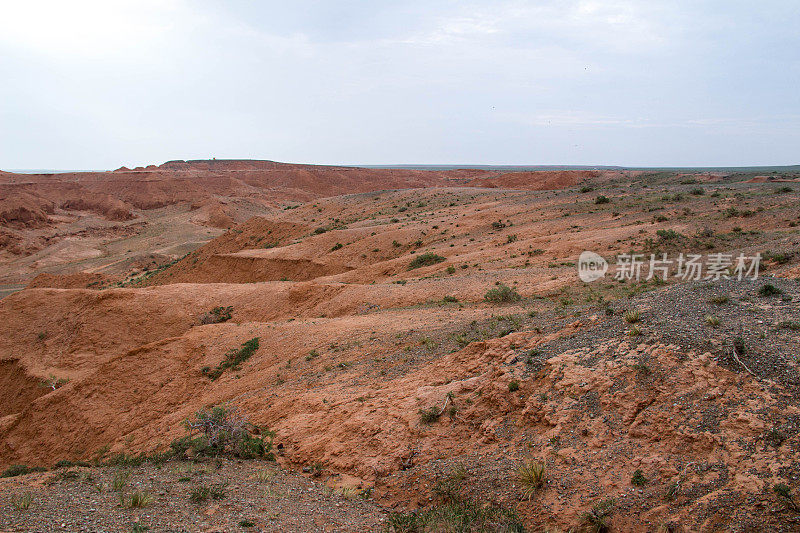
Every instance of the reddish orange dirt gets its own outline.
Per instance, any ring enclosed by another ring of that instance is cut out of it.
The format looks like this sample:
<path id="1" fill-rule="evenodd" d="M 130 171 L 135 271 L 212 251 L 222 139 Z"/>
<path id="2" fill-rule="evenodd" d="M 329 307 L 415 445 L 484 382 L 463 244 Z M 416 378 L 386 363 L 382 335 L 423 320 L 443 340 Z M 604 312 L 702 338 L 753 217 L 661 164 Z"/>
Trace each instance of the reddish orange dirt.
<path id="1" fill-rule="evenodd" d="M 774 195 L 768 183 L 746 183 L 718 176 L 697 195 L 683 178 L 589 171 L 515 172 L 495 177 L 486 171 L 431 172 L 320 167 L 251 161 L 180 161 L 146 169 L 60 176 L 2 175 L 5 190 L 24 190 L 34 216 L 9 222 L 6 229 L 24 240 L 38 224 L 60 226 L 52 217 L 71 212 L 59 195 L 78 188 L 98 195 L 82 209 L 109 218 L 111 205 L 149 221 L 159 209 L 163 220 L 229 229 L 183 253 L 137 262 L 124 253 L 102 259 L 120 265 L 112 277 L 106 267 L 90 269 L 38 275 L 28 287 L 0 301 L 0 465 L 51 466 L 60 459 L 90 459 L 102 448 L 125 453 L 161 451 L 185 432 L 181 422 L 201 408 L 226 403 L 276 432 L 280 463 L 296 470 L 318 462 L 328 474 L 359 488 L 372 487 L 377 503 L 395 511 L 435 505 L 433 485 L 459 465 L 467 467 L 471 496 L 514 509 L 531 529 L 577 526 L 582 513 L 607 495 L 617 502 L 610 524 L 618 531 L 797 531 L 798 518 L 771 489 L 778 482 L 795 488 L 800 471 L 796 340 L 783 324 L 798 308 L 797 256 L 775 254 L 798 249 L 798 190 Z M 579 282 L 574 264 L 582 250 L 593 250 L 607 257 L 632 250 L 678 251 L 680 245 L 701 252 L 773 252 L 764 267 L 786 298 L 759 298 L 757 285 L 727 285 L 725 306 L 709 303 L 715 286 L 685 283 Z M 259 350 L 237 370 L 229 369 L 213 382 L 201 370 L 219 364 L 227 351 L 258 336 Z M 524 497 L 515 466 L 527 457 L 546 464 L 548 482 L 530 498 Z M 726 348 L 746 319 L 765 334 L 747 336 L 748 350 L 739 365 Z M 522 298 L 505 304 L 486 301 L 485 294 L 502 283 L 516 290 Z M 231 321 L 201 325 L 201 316 L 217 306 L 232 306 Z M 423 423 L 419 410 L 447 406 L 433 424 Z M 135 257 L 181 243 L 145 243 Z M 412 262 L 428 252 L 441 259 L 414 269 Z M 263 208 L 242 221 L 245 199 Z M 639 322 L 626 322 L 624 311 L 635 308 L 642 313 Z M 52 376 L 67 381 L 52 390 L 40 385 Z M 707 314 L 723 317 L 718 328 L 707 325 Z M 643 486 L 630 483 L 637 470 L 647 479 Z"/>

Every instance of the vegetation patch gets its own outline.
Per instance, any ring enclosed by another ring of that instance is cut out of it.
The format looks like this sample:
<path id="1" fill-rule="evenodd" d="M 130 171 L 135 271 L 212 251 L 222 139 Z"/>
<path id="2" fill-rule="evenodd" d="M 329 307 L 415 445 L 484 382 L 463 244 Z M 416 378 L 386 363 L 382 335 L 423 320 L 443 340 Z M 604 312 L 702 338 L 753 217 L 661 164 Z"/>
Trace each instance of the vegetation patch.
<path id="1" fill-rule="evenodd" d="M 412 260 L 408 267 L 408 270 L 411 270 L 440 263 L 446 260 L 446 258 L 431 252 L 427 252 L 416 257 Z"/>
<path id="2" fill-rule="evenodd" d="M 521 295 L 513 288 L 509 287 L 502 283 L 500 283 L 497 287 L 490 289 L 485 295 L 485 300 L 494 303 L 503 303 L 516 302 L 522 299 Z"/>
<path id="3" fill-rule="evenodd" d="M 251 357 L 257 350 L 259 346 L 260 337 L 257 337 L 244 342 L 239 349 L 231 349 L 225 355 L 225 359 L 214 369 L 207 367 L 202 368 L 202 372 L 212 380 L 219 378 L 226 369 L 230 368 L 234 370 L 239 370 L 241 364 Z"/>

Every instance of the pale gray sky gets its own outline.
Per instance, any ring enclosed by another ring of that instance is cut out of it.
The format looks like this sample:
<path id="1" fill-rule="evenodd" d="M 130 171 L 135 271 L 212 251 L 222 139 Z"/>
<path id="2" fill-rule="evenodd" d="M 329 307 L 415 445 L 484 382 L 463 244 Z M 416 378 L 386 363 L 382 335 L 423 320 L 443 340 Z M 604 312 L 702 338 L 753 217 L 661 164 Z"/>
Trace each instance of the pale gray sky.
<path id="1" fill-rule="evenodd" d="M 800 160 L 800 3 L 793 1 L 614 0 L 516 1 L 268 1 L 110 0 L 0 1 L 0 168 L 111 168 L 193 158 L 259 158 L 312 163 L 360 163 L 605 164 L 663 166 L 791 164 Z"/>

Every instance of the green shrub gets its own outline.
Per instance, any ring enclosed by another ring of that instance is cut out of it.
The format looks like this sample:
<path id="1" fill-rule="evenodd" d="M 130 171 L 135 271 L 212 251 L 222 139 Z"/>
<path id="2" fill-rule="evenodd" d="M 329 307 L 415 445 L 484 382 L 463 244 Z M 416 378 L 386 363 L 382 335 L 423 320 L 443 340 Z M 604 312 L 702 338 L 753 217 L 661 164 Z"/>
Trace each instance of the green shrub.
<path id="1" fill-rule="evenodd" d="M 498 303 L 516 302 L 522 299 L 521 295 L 513 288 L 509 287 L 501 283 L 497 287 L 490 289 L 485 295 L 485 300 L 489 302 Z"/>
<path id="2" fill-rule="evenodd" d="M 761 286 L 758 292 L 761 297 L 767 297 L 779 295 L 784 292 L 782 290 L 769 283 Z"/>
<path id="3" fill-rule="evenodd" d="M 634 473 L 631 479 L 631 484 L 635 486 L 643 486 L 648 482 L 644 475 L 641 469 L 637 469 Z"/>
<path id="4" fill-rule="evenodd" d="M 40 467 L 29 467 L 26 465 L 19 464 L 15 464 L 7 468 L 0 476 L 4 478 L 9 477 L 13 477 L 30 473 L 37 472 L 41 472 L 46 471 L 46 468 Z"/>
<path id="5" fill-rule="evenodd" d="M 443 262 L 447 259 L 432 252 L 428 252 L 415 257 L 408 266 L 408 270 L 411 270 L 426 266 L 428 266 Z"/>
<path id="6" fill-rule="evenodd" d="M 420 422 L 424 424 L 429 425 L 434 423 L 438 421 L 441 415 L 440 409 L 434 406 L 427 409 L 419 409 L 420 418 Z"/>
<path id="7" fill-rule="evenodd" d="M 271 451 L 274 433 L 263 428 L 250 423 L 243 417 L 239 415 L 236 409 L 223 406 L 216 406 L 209 409 L 203 409 L 197 412 L 194 419 L 186 421 L 186 425 L 189 430 L 200 432 L 199 436 L 185 436 L 172 442 L 170 446 L 177 456 L 185 455 L 190 448 L 195 454 L 214 456 L 225 454 L 230 455 L 243 459 L 250 459 L 261 457 L 271 460 L 275 458 Z"/>
<path id="8" fill-rule="evenodd" d="M 514 392 L 520 389 L 520 385 L 519 381 L 515 380 L 513 380 L 508 383 L 508 389 L 510 392 Z"/>
<path id="9" fill-rule="evenodd" d="M 337 243 L 331 248 L 331 252 L 336 251 L 344 247 L 342 243 Z"/>
<path id="10" fill-rule="evenodd" d="M 611 200 L 607 197 L 603 195 L 598 195 L 595 199 L 594 203 L 599 205 L 601 204 L 605 204 L 610 203 Z"/>
<path id="11" fill-rule="evenodd" d="M 213 371 L 209 366 L 202 369 L 203 374 L 214 380 L 221 376 L 224 371 L 229 368 L 235 370 L 239 370 L 241 364 L 252 356 L 258 350 L 260 337 L 257 337 L 244 342 L 239 349 L 231 349 L 225 354 L 225 358 Z"/>
<path id="12" fill-rule="evenodd" d="M 233 307 L 231 306 L 222 307 L 221 305 L 213 308 L 210 312 L 206 313 L 201 317 L 200 322 L 202 324 L 207 324 L 222 323 L 231 319 Z"/>
<path id="13" fill-rule="evenodd" d="M 665 241 L 670 240 L 675 240 L 684 236 L 682 234 L 671 229 L 661 229 L 656 232 L 656 234 L 660 239 Z"/>

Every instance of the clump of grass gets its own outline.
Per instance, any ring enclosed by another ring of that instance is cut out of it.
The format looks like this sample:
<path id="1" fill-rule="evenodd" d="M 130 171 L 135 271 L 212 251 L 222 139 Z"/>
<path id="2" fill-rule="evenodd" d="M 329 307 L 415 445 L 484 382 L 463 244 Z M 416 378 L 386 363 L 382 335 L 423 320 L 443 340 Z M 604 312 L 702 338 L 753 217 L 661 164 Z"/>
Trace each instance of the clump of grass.
<path id="1" fill-rule="evenodd" d="M 221 500 L 227 495 L 227 483 L 224 483 L 211 486 L 201 485 L 195 488 L 190 494 L 189 500 L 194 503 L 201 503 L 206 501 L 210 498 L 216 500 Z"/>
<path id="2" fill-rule="evenodd" d="M 631 323 L 631 324 L 639 322 L 641 315 L 640 311 L 637 309 L 629 309 L 624 314 L 624 319 L 627 323 Z"/>
<path id="3" fill-rule="evenodd" d="M 276 472 L 274 470 L 266 469 L 261 469 L 256 471 L 255 478 L 260 482 L 266 482 L 272 479 L 276 476 Z"/>
<path id="4" fill-rule="evenodd" d="M 520 385 L 519 381 L 515 380 L 513 380 L 508 383 L 508 390 L 511 392 L 519 391 Z"/>
<path id="5" fill-rule="evenodd" d="M 729 302 L 729 296 L 727 295 L 723 294 L 721 295 L 715 295 L 711 297 L 710 301 L 714 304 L 718 305 L 722 305 L 725 304 Z"/>
<path id="6" fill-rule="evenodd" d="M 494 303 L 505 303 L 516 302 L 522 299 L 521 295 L 515 289 L 501 283 L 497 287 L 490 289 L 485 295 L 485 300 Z"/>
<path id="7" fill-rule="evenodd" d="M 628 329 L 627 335 L 631 337 L 637 337 L 642 335 L 642 331 L 640 327 L 638 325 L 634 325 L 629 331 Z"/>
<path id="8" fill-rule="evenodd" d="M 610 527 L 608 521 L 613 513 L 615 504 L 613 499 L 605 499 L 594 505 L 590 511 L 585 512 L 582 516 L 582 522 L 591 533 L 605 533 L 609 531 Z"/>
<path id="9" fill-rule="evenodd" d="M 446 258 L 431 252 L 427 252 L 416 257 L 412 260 L 408 267 L 408 270 L 411 270 L 440 263 L 446 260 Z"/>
<path id="10" fill-rule="evenodd" d="M 238 523 L 239 527 L 246 528 L 255 527 L 255 523 L 254 522 L 250 520 L 245 519 L 243 520 L 242 520 Z"/>
<path id="11" fill-rule="evenodd" d="M 611 200 L 607 197 L 603 195 L 598 195 L 595 199 L 594 203 L 599 205 L 601 204 L 605 204 L 610 203 Z"/>
<path id="12" fill-rule="evenodd" d="M 634 473 L 631 479 L 631 484 L 635 486 L 640 486 L 638 487 L 644 486 L 647 482 L 647 480 L 643 473 L 641 469 L 637 469 Z"/>
<path id="13" fill-rule="evenodd" d="M 137 490 L 132 493 L 129 498 L 123 500 L 124 502 L 124 506 L 128 508 L 143 508 L 149 506 L 154 501 L 154 497 L 147 491 Z"/>
<path id="14" fill-rule="evenodd" d="M 706 324 L 712 327 L 718 327 L 720 323 L 720 319 L 716 317 L 709 314 L 705 316 L 705 320 Z"/>
<path id="15" fill-rule="evenodd" d="M 486 531 L 509 532 L 522 532 L 526 529 L 514 511 L 497 505 L 482 505 L 467 499 L 459 498 L 444 504 L 431 507 L 422 511 L 402 513 L 390 513 L 387 518 L 387 531 L 396 533 L 449 532 L 482 532 Z"/>
<path id="16" fill-rule="evenodd" d="M 531 459 L 522 462 L 517 469 L 517 476 L 518 480 L 522 486 L 524 497 L 529 500 L 537 490 L 543 486 L 546 480 L 545 472 L 546 468 L 544 463 Z"/>
<path id="17" fill-rule="evenodd" d="M 783 294 L 782 290 L 774 286 L 773 284 L 768 283 L 759 288 L 758 294 L 763 297 L 769 297 L 778 295 Z"/>
<path id="18" fill-rule="evenodd" d="M 124 470 L 118 470 L 114 475 L 112 482 L 112 489 L 116 492 L 120 492 L 124 488 L 128 481 L 130 477 L 130 471 Z"/>
<path id="19" fill-rule="evenodd" d="M 12 496 L 11 501 L 12 506 L 17 510 L 21 511 L 29 509 L 30 506 L 33 501 L 33 495 L 30 493 L 26 493 L 20 496 Z"/>

